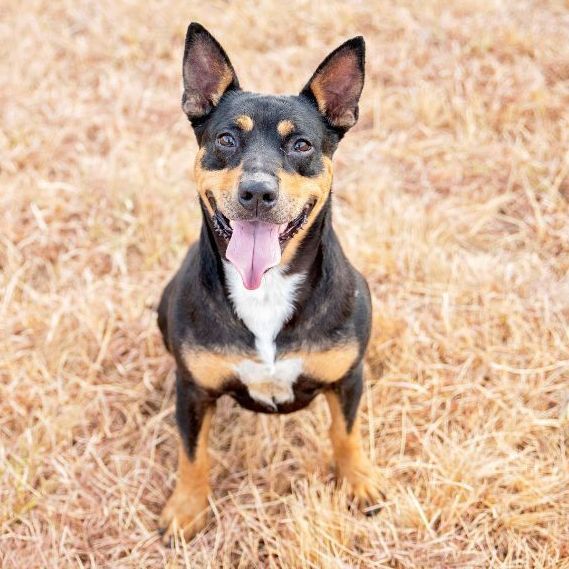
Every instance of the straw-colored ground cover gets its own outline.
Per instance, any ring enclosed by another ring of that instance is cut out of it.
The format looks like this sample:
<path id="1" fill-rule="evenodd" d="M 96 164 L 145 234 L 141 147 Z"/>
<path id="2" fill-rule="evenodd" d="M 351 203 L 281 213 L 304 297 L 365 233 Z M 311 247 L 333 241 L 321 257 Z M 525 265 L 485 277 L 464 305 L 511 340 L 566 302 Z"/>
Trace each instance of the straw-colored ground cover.
<path id="1" fill-rule="evenodd" d="M 569 567 L 569 5 L 562 1 L 500 0 L 335 2 L 187 2 L 2 0 L 0 13 L 0 567 L 125 567 L 297 567 L 316 568 Z M 173 485 L 176 459 L 172 362 L 160 343 L 153 306 L 201 224 L 190 170 L 196 143 L 179 106 L 183 35 L 190 20 L 202 21 L 224 43 L 245 87 L 272 92 L 297 92 L 326 53 L 346 38 L 362 32 L 368 44 L 367 78 L 358 126 L 347 136 L 336 156 L 335 222 L 349 255 L 368 277 L 375 299 L 375 331 L 369 354 L 369 383 L 364 399 L 364 432 L 373 458 L 387 476 L 388 505 L 372 519 L 348 510 L 343 490 L 333 487 L 325 405 L 319 400 L 307 410 L 285 418 L 253 415 L 224 400 L 219 407 L 211 440 L 213 498 L 211 523 L 193 542 L 163 549 L 155 530 L 157 516 Z"/>

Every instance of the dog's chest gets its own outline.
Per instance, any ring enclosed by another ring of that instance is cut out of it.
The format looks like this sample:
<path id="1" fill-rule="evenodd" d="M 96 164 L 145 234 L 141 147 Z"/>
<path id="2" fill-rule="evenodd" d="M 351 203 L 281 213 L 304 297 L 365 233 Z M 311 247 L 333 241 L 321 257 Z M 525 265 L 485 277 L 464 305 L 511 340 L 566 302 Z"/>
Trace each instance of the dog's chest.
<path id="1" fill-rule="evenodd" d="M 255 337 L 256 359 L 243 359 L 233 366 L 240 380 L 247 388 L 251 397 L 270 406 L 292 401 L 294 397 L 293 385 L 303 370 L 303 360 L 299 357 L 286 357 L 277 360 L 275 340 L 283 325 L 293 316 L 296 293 L 304 278 L 304 274 L 284 275 L 278 267 L 265 273 L 261 286 L 255 290 L 248 290 L 243 286 L 241 278 L 235 268 L 229 264 L 224 264 L 230 294 L 236 313 Z"/>

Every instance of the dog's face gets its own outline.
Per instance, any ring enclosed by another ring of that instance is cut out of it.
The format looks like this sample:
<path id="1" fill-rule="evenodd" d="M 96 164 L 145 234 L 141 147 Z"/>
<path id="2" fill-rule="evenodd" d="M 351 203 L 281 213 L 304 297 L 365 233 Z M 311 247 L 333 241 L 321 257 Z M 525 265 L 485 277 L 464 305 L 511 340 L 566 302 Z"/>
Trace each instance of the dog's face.
<path id="1" fill-rule="evenodd" d="M 355 38 L 340 46 L 326 58 L 298 96 L 266 96 L 242 91 L 230 61 L 218 42 L 200 25 L 191 23 L 187 34 L 183 65 L 184 89 L 182 107 L 193 125 L 200 148 L 195 163 L 195 173 L 200 198 L 225 249 L 222 253 L 237 267 L 247 288 L 259 288 L 264 271 L 282 262 L 290 261 L 310 226 L 328 199 L 332 181 L 332 156 L 340 139 L 357 120 L 359 99 L 364 80 L 364 44 L 362 38 Z"/>

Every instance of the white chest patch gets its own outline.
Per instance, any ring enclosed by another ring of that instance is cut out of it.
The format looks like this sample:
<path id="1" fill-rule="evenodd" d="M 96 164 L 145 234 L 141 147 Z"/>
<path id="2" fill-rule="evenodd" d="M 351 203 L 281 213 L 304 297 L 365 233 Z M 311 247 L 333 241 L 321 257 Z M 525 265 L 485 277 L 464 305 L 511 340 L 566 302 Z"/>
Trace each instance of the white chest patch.
<path id="1" fill-rule="evenodd" d="M 290 401 L 294 398 L 292 386 L 302 371 L 303 363 L 300 358 L 275 359 L 276 352 L 275 339 L 282 327 L 293 315 L 296 290 L 305 277 L 304 274 L 285 276 L 278 266 L 270 270 L 264 275 L 260 288 L 248 291 L 244 286 L 241 278 L 234 266 L 229 263 L 224 263 L 230 296 L 237 314 L 255 337 L 255 345 L 260 361 L 246 359 L 233 366 L 239 377 L 247 387 L 251 397 L 270 406 Z"/>

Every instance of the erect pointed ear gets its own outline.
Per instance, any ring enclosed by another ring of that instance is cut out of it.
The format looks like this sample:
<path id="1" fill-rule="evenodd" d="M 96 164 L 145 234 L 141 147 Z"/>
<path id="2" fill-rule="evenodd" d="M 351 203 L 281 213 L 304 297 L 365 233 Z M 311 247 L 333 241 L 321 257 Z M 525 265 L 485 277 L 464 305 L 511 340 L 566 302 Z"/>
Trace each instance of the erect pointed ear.
<path id="1" fill-rule="evenodd" d="M 358 103 L 364 83 L 365 45 L 363 37 L 359 36 L 349 40 L 330 53 L 319 66 L 314 74 L 301 93 L 315 102 L 320 112 L 334 128 L 345 131 L 352 127 L 358 120 Z"/>
<path id="2" fill-rule="evenodd" d="M 183 79 L 184 91 L 182 99 L 182 108 L 190 120 L 198 119 L 206 115 L 216 106 L 225 92 L 234 89 L 239 89 L 239 82 L 230 61 L 222 47 L 204 27 L 195 22 L 190 24 L 187 31 L 183 61 Z"/>

